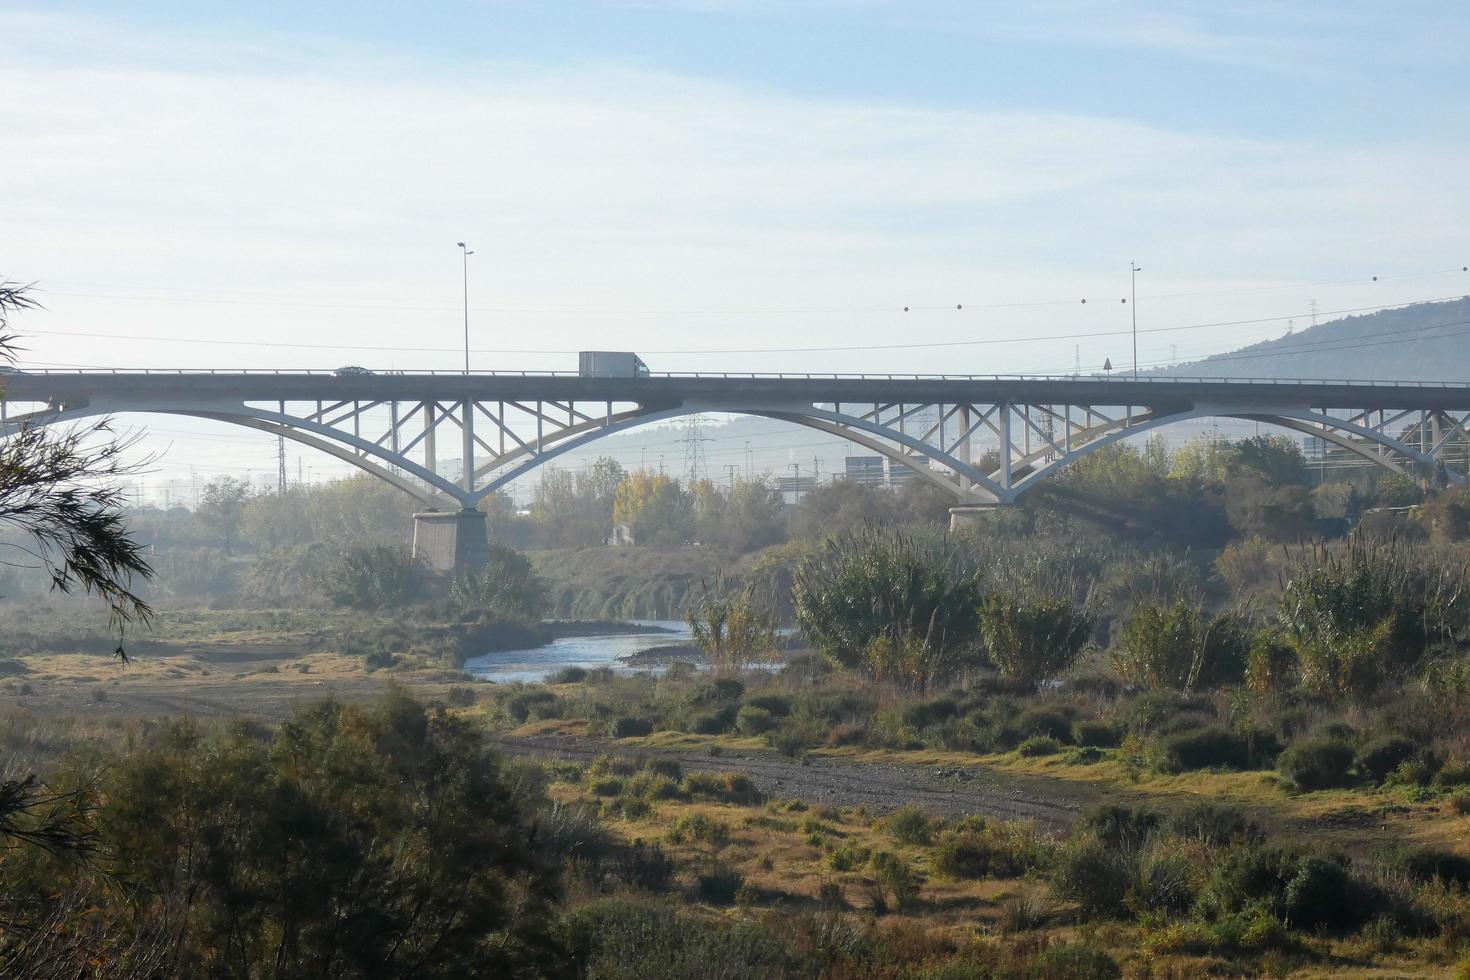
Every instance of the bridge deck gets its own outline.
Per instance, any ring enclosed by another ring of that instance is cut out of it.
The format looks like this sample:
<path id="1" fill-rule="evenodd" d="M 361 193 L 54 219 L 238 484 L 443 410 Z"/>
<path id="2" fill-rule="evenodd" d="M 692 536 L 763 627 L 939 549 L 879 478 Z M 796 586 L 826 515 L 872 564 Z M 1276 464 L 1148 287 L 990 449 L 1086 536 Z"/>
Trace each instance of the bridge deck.
<path id="1" fill-rule="evenodd" d="M 1328 408 L 1470 411 L 1470 383 L 1431 383 L 1293 379 L 1277 380 L 1093 377 L 758 375 L 666 374 L 643 378 L 586 378 L 566 373 L 377 373 L 341 375 L 329 372 L 30 371 L 6 374 L 0 384 L 7 401 L 73 404 L 91 401 L 206 400 L 284 401 L 428 399 L 606 401 L 672 406 L 689 402 L 735 406 L 795 402 L 1062 402 L 1150 406 L 1160 409 L 1225 403 L 1242 412 L 1255 402 L 1265 406 L 1298 405 Z"/>

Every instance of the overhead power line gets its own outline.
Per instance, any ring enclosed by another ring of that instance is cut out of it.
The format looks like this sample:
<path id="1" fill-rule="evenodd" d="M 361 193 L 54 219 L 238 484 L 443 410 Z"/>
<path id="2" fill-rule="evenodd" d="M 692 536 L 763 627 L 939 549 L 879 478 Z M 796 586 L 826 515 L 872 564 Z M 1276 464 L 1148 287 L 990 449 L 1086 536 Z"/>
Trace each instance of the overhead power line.
<path id="1" fill-rule="evenodd" d="M 893 344 L 870 344 L 793 347 L 641 349 L 640 353 L 649 355 L 692 356 L 735 354 L 848 352 L 952 348 L 1059 340 L 1075 340 L 1129 335 L 1130 329 L 1018 336 L 950 341 L 917 341 Z M 174 337 L 57 330 L 40 331 L 35 336 L 58 336 L 215 346 L 391 353 L 462 353 L 462 348 L 335 344 Z M 1299 311 L 1290 314 L 1139 329 L 1139 334 L 1154 334 L 1287 321 L 1308 315 Z M 1397 309 L 1420 304 L 1460 300 L 1463 296 L 1453 295 L 1405 302 L 1319 311 L 1320 316 L 1337 316 Z M 528 355 L 572 355 L 575 350 L 515 348 L 477 348 L 472 353 Z"/>
<path id="2" fill-rule="evenodd" d="M 1078 305 L 1089 301 L 1111 302 L 1111 297 L 1083 297 L 1080 291 L 1073 296 L 1034 300 L 991 302 L 918 303 L 856 306 L 846 305 L 796 307 L 615 307 L 584 305 L 512 306 L 479 306 L 469 308 L 474 312 L 565 315 L 584 314 L 654 316 L 681 315 L 787 315 L 854 314 L 909 311 L 1012 309 Z M 208 305 L 286 307 L 395 312 L 461 312 L 461 306 L 366 303 L 356 300 L 323 300 L 313 297 L 283 296 L 237 291 L 232 295 L 192 296 L 107 292 L 127 286 L 79 283 L 81 290 L 58 290 L 56 295 L 137 302 L 195 303 Z M 1470 272 L 1470 265 L 1461 267 L 1392 275 L 1361 275 L 1330 280 L 1144 294 L 1143 299 L 1178 298 L 1217 295 L 1241 295 L 1290 289 L 1338 287 L 1444 276 Z"/>

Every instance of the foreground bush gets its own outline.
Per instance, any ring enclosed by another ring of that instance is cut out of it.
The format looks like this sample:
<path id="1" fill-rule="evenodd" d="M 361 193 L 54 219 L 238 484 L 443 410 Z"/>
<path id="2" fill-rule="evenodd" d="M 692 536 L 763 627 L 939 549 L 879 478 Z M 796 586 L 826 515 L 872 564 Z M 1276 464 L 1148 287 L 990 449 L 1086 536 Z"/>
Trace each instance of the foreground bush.
<path id="1" fill-rule="evenodd" d="M 556 968 L 555 948 L 545 933 L 558 895 L 557 856 L 536 843 L 533 808 L 539 804 L 525 783 L 508 775 L 475 729 L 443 712 L 427 712 L 405 695 L 390 693 L 380 707 L 370 711 L 328 702 L 300 710 L 267 742 L 243 728 L 230 735 L 208 734 L 185 724 L 171 726 L 152 745 L 117 760 L 108 771 L 99 826 L 115 868 L 124 869 L 138 914 L 179 930 L 181 975 L 204 975 L 208 961 L 226 960 L 232 976 L 408 975 L 449 978 Z"/>
<path id="2" fill-rule="evenodd" d="M 1348 784 L 1350 770 L 1354 760 L 1354 750 L 1346 741 L 1328 737 L 1320 737 L 1293 744 L 1282 753 L 1278 763 L 1281 772 L 1299 788 L 1307 791 L 1340 787 Z"/>

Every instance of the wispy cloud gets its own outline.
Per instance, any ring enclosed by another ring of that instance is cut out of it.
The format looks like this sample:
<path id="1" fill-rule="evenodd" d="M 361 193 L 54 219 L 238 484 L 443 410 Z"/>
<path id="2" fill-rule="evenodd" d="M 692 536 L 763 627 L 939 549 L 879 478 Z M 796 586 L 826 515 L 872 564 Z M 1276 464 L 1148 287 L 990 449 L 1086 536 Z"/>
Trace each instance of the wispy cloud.
<path id="1" fill-rule="evenodd" d="M 146 64 L 146 41 L 97 30 L 97 53 L 78 46 L 81 24 L 60 59 L 42 43 L 0 67 L 0 87 L 16 109 L 0 142 L 7 164 L 0 177 L 10 274 L 59 282 L 49 326 L 157 335 L 201 331 L 390 345 L 418 335 L 393 308 L 422 306 L 419 296 L 455 296 L 454 240 L 477 239 L 476 301 L 494 307 L 497 346 L 571 349 L 609 341 L 660 348 L 691 347 L 691 320 L 677 313 L 623 319 L 514 313 L 516 309 L 898 308 L 906 303 L 1027 299 L 1111 291 L 1126 256 L 1154 254 L 1150 274 L 1185 281 L 1334 277 L 1390 259 L 1413 269 L 1438 267 L 1461 243 L 1470 191 L 1470 152 L 1461 141 L 1392 146 L 1223 137 L 1111 118 L 1040 112 L 951 110 L 783 96 L 755 88 L 622 68 L 486 66 L 451 81 L 380 52 L 311 57 L 282 53 L 255 62 L 249 48 L 185 39 L 189 63 Z M 814 343 L 892 335 L 886 314 L 806 322 L 802 335 Z M 377 309 L 228 306 L 201 311 L 169 297 L 286 295 Z M 697 321 L 719 338 L 736 329 L 751 347 L 790 341 L 789 322 L 735 316 Z M 1100 314 L 1080 308 L 986 318 L 985 329 L 1025 330 L 1045 322 L 1085 326 Z M 198 358 L 200 350 L 87 342 L 92 359 Z M 1070 358 L 1070 346 L 1032 347 L 998 370 Z M 965 333 L 976 321 L 906 322 L 905 328 Z M 119 282 L 159 301 L 104 302 Z M 44 353 L 56 361 L 80 358 L 76 344 L 59 338 Z M 1217 312 L 1181 304 L 1168 315 L 1199 319 Z M 923 352 L 898 359 L 918 370 Z M 139 43 L 145 55 L 117 57 Z"/>

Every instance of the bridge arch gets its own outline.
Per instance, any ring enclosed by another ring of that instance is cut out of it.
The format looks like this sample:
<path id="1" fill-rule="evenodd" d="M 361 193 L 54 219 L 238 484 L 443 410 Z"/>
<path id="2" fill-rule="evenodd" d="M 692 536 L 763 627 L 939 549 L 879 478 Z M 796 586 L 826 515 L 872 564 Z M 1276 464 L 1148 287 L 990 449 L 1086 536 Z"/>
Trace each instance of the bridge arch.
<path id="1" fill-rule="evenodd" d="M 1415 476 L 1397 460 L 1378 452 L 1349 436 L 1354 436 L 1403 455 L 1426 470 L 1440 474 L 1457 485 L 1465 485 L 1466 476 L 1447 470 L 1436 458 L 1378 430 L 1320 412 L 1283 410 L 1270 413 L 1245 413 L 1189 410 L 1143 421 L 1110 431 L 1039 467 L 1033 467 L 1014 487 L 1015 497 L 1019 497 L 1048 478 L 1091 454 L 1120 441 L 1172 424 L 1210 418 L 1229 418 L 1262 423 L 1321 438 L 1393 472 L 1411 478 Z"/>
<path id="2" fill-rule="evenodd" d="M 717 398 L 688 396 L 640 400 L 626 389 L 610 390 L 620 401 L 563 395 L 560 401 L 524 395 L 518 400 L 497 390 L 495 401 L 457 391 L 430 395 L 407 385 L 330 402 L 297 391 L 279 402 L 248 401 L 232 390 L 217 398 L 174 396 L 165 389 L 132 397 L 126 390 L 99 398 L 52 399 L 51 406 L 0 421 L 0 434 L 24 424 L 53 424 L 107 414 L 170 414 L 228 423 L 287 438 L 351 464 L 400 489 L 431 508 L 450 500 L 466 510 L 547 462 L 634 427 L 703 412 L 751 415 L 812 429 L 880 455 L 953 495 L 958 503 L 1012 503 L 1063 468 L 1118 441 L 1181 422 L 1214 417 L 1254 421 L 1321 438 L 1389 470 L 1409 476 L 1428 472 L 1461 485 L 1464 475 L 1446 470 L 1437 455 L 1450 435 L 1440 438 L 1440 421 L 1465 437 L 1468 416 L 1458 419 L 1422 405 L 1402 410 L 1355 410 L 1351 418 L 1301 406 L 1306 400 L 1255 405 L 1251 396 L 1159 406 L 1118 406 L 1116 386 L 1072 379 L 1066 387 L 1077 388 L 1026 401 L 958 399 L 922 379 L 890 396 L 875 382 L 868 399 L 814 401 L 804 397 L 735 393 Z M 437 472 L 432 448 L 436 431 L 457 435 L 470 473 L 454 481 Z M 1435 446 L 1428 451 L 1388 432 L 1391 424 L 1413 413 L 1434 421 Z M 970 459 L 977 436 L 1000 448 L 998 467 L 980 466 Z M 363 426 L 392 409 L 390 431 L 375 439 L 358 431 Z M 1172 384 L 1159 383 L 1128 392 L 1174 396 Z M 450 378 L 413 378 L 427 392 Z M 419 419 L 419 429 L 399 431 L 401 418 Z M 485 381 L 465 376 L 453 380 L 462 387 Z"/>

